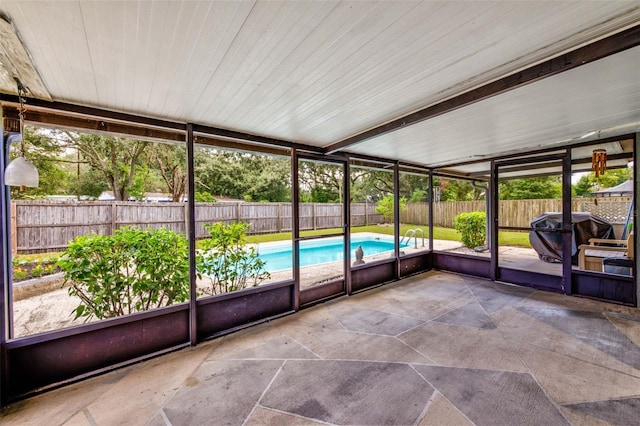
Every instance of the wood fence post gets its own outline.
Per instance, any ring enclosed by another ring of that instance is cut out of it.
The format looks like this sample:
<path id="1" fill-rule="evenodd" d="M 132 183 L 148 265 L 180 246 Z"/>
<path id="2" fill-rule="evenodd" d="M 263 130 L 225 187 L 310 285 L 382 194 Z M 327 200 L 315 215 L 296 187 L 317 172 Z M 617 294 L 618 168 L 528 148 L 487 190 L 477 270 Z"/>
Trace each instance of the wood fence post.
<path id="1" fill-rule="evenodd" d="M 11 215 L 10 213 L 11 221 L 11 252 L 13 256 L 17 256 L 18 246 L 18 242 L 17 240 L 18 236 L 17 229 L 17 207 L 15 202 L 11 202 Z"/>
<path id="2" fill-rule="evenodd" d="M 312 203 L 312 226 L 313 230 L 316 230 L 316 203 Z"/>
<path id="3" fill-rule="evenodd" d="M 240 204 L 238 201 L 236 204 L 236 222 L 240 222 Z"/>
<path id="4" fill-rule="evenodd" d="M 282 219 L 282 204 L 280 203 L 278 203 L 277 225 L 277 231 L 278 233 L 282 232 L 282 223 L 281 225 Z"/>
<path id="5" fill-rule="evenodd" d="M 185 235 L 188 234 L 189 230 L 189 218 L 188 209 L 189 203 L 184 203 L 183 216 L 184 214 L 183 218 L 185 227 Z M 195 236 L 197 240 L 197 235 L 195 235 Z M 196 230 L 197 232 L 197 227 Z"/>
<path id="6" fill-rule="evenodd" d="M 369 202 L 365 201 L 364 212 L 364 225 L 367 226 L 368 226 L 368 203 Z"/>
<path id="7" fill-rule="evenodd" d="M 112 201 L 111 216 L 111 234 L 112 236 L 115 232 L 117 228 L 117 206 L 116 201 Z"/>

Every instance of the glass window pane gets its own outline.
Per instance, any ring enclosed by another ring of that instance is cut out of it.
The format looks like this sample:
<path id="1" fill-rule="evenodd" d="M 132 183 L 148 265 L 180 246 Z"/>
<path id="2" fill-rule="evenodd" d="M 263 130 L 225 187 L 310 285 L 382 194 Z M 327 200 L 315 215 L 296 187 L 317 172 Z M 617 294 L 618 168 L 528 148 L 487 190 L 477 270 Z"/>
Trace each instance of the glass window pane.
<path id="1" fill-rule="evenodd" d="M 302 241 L 300 243 L 300 249 L 299 253 L 300 265 L 300 289 L 303 290 L 318 285 L 338 280 L 344 280 L 344 236 L 338 236 Z"/>
<path id="2" fill-rule="evenodd" d="M 510 268 L 557 275 L 562 275 L 562 233 L 553 232 L 562 227 L 562 177 L 559 173 L 528 177 L 505 179 L 500 178 L 500 169 L 498 194 L 499 200 L 499 210 L 498 215 L 500 227 L 523 228 L 538 228 L 535 232 L 513 229 L 499 229 L 499 266 Z M 561 169 L 561 162 L 556 162 L 552 165 L 556 170 Z M 535 163 L 529 169 L 530 173 L 536 173 Z"/>
<path id="3" fill-rule="evenodd" d="M 486 231 L 486 197 L 485 190 L 473 185 L 469 181 L 438 177 L 434 177 L 434 239 L 433 246 L 434 250 L 453 251 L 477 255 L 488 254 Z M 466 231 L 463 233 L 457 230 L 454 224 L 456 219 L 460 214 Z"/>
<path id="4" fill-rule="evenodd" d="M 245 151 L 235 151 L 209 146 L 198 145 L 194 154 L 196 235 L 198 253 L 196 262 L 199 274 L 198 285 L 198 297 L 206 297 L 292 279 L 292 238 L 290 158 Z"/>
<path id="5" fill-rule="evenodd" d="M 400 172 L 400 191 L 401 199 L 407 200 L 403 209 L 401 204 L 400 217 L 401 227 L 400 232 L 401 254 L 408 254 L 421 251 L 429 250 L 429 183 L 429 176 L 425 173 L 416 173 Z"/>
<path id="6" fill-rule="evenodd" d="M 344 210 L 343 203 L 344 196 L 343 181 L 343 166 L 339 164 L 307 160 L 299 160 L 299 194 L 300 236 L 304 237 L 340 233 L 344 232 L 343 226 L 346 222 L 343 215 Z"/>
<path id="7" fill-rule="evenodd" d="M 13 258 L 12 274 L 13 338 L 162 307 L 189 300 L 188 266 L 188 245 L 185 230 L 185 212 L 186 150 L 184 144 L 168 144 L 77 132 L 26 127 L 25 144 L 40 174 L 40 186 L 29 189 L 11 188 Z"/>
<path id="8" fill-rule="evenodd" d="M 572 188 L 572 202 L 573 210 L 589 217 L 590 228 L 597 229 L 599 240 L 588 241 L 586 237 L 577 245 L 577 259 L 574 268 L 585 270 L 623 275 L 633 275 L 633 240 L 634 236 L 633 217 L 634 183 L 633 172 L 633 141 L 630 139 L 572 149 Z M 593 168 L 594 160 L 593 156 L 595 151 L 605 155 L 594 159 L 604 167 L 598 170 L 597 177 Z"/>
<path id="9" fill-rule="evenodd" d="M 304 159 L 300 159 L 298 163 L 299 179 L 299 222 L 301 238 L 314 238 L 305 240 L 299 242 L 300 284 L 301 290 L 318 285 L 340 280 L 344 280 L 345 261 L 344 256 L 344 226 L 346 222 L 344 215 L 344 166 L 340 163 L 333 163 Z"/>
<path id="10" fill-rule="evenodd" d="M 350 169 L 351 221 L 351 263 L 353 267 L 373 261 L 387 258 L 395 257 L 395 235 L 394 188 L 393 169 L 386 165 L 371 164 L 367 165 L 351 164 Z M 401 207 L 406 208 L 406 200 L 402 198 Z"/>

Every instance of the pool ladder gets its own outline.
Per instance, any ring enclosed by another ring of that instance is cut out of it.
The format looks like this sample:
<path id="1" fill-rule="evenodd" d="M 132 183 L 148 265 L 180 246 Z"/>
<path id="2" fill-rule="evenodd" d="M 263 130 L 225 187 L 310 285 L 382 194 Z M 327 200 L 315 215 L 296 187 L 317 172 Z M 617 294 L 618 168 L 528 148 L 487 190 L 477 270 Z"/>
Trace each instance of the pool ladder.
<path id="1" fill-rule="evenodd" d="M 400 245 L 401 247 L 404 242 L 406 238 L 407 245 L 409 243 L 412 237 L 414 238 L 415 246 L 415 248 L 418 248 L 417 237 L 418 234 L 420 234 L 422 238 L 422 247 L 426 246 L 425 245 L 424 242 L 424 233 L 422 229 L 421 228 L 417 228 L 415 229 L 408 229 L 400 241 Z"/>

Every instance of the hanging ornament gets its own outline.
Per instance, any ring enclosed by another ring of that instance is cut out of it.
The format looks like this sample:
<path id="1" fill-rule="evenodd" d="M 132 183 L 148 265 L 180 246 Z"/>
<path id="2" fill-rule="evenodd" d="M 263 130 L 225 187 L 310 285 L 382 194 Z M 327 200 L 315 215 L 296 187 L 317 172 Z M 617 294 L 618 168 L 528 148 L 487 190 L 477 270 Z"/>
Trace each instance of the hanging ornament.
<path id="1" fill-rule="evenodd" d="M 595 174 L 596 179 L 598 177 L 606 172 L 606 164 L 607 158 L 605 149 L 595 149 L 592 154 L 592 168 Z"/>

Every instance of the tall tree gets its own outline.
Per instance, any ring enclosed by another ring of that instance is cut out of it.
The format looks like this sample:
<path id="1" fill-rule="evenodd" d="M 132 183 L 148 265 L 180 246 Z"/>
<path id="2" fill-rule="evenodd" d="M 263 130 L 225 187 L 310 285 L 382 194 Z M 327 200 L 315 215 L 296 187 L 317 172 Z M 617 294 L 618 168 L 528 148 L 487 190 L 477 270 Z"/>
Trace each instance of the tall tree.
<path id="1" fill-rule="evenodd" d="M 187 175 L 186 170 L 186 148 L 182 146 L 160 143 L 152 145 L 149 150 L 149 161 L 153 166 L 157 168 L 171 195 L 173 202 L 180 202 L 183 198 L 186 192 Z"/>
<path id="2" fill-rule="evenodd" d="M 209 193 L 215 196 L 222 196 L 250 201 L 286 201 L 290 199 L 290 161 L 287 159 L 242 152 L 219 151 L 211 148 L 201 148 L 196 151 L 195 166 L 196 191 Z"/>
<path id="3" fill-rule="evenodd" d="M 79 150 L 84 160 L 95 169 L 100 171 L 111 189 L 116 200 L 125 201 L 129 199 L 130 191 L 137 168 L 141 162 L 142 156 L 150 142 L 92 134 L 80 134 L 64 130 L 69 146 Z"/>
<path id="4" fill-rule="evenodd" d="M 109 188 L 105 181 L 101 172 L 87 165 L 81 165 L 81 172 L 77 174 L 75 179 L 73 179 L 69 189 L 71 194 L 77 195 L 79 198 L 84 197 L 88 197 L 91 199 L 96 199 L 105 191 L 109 189 Z"/>
<path id="5" fill-rule="evenodd" d="M 562 181 L 560 176 L 545 176 L 541 177 L 537 177 L 517 179 L 508 180 L 500 182 L 499 187 L 499 198 L 506 200 L 539 199 L 545 199 L 560 198 L 562 195 Z"/>
<path id="6" fill-rule="evenodd" d="M 473 201 L 483 199 L 485 191 L 482 189 L 473 186 L 471 182 L 462 180 L 440 178 L 434 181 L 434 186 L 440 190 L 440 201 Z"/>
<path id="7" fill-rule="evenodd" d="M 340 202 L 342 200 L 343 188 L 343 182 L 342 167 L 330 164 L 307 161 L 301 161 L 299 167 L 299 179 L 304 192 L 309 196 L 309 201 L 313 202 L 328 203 Z"/>

